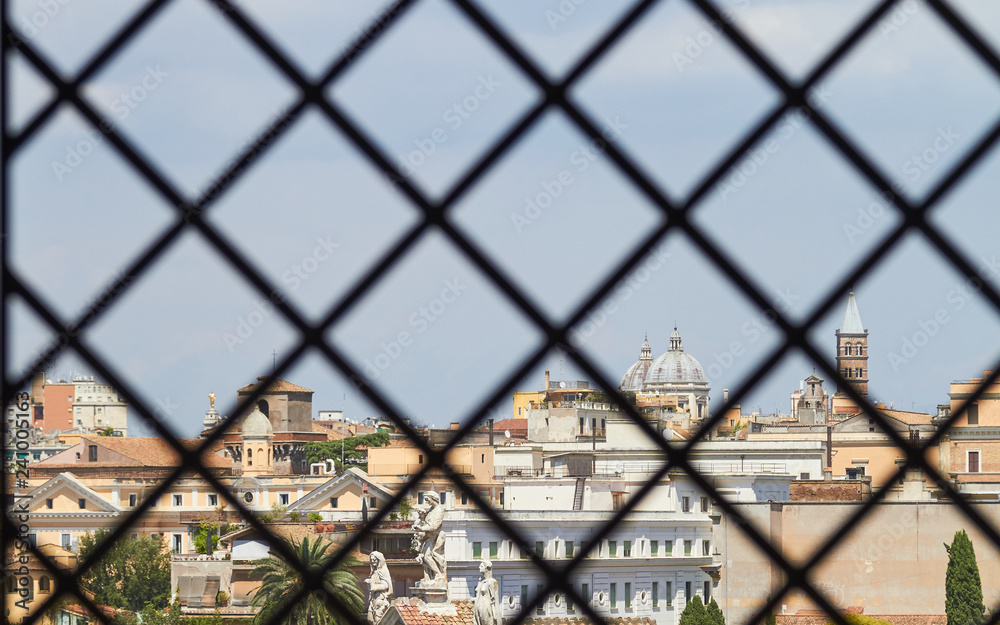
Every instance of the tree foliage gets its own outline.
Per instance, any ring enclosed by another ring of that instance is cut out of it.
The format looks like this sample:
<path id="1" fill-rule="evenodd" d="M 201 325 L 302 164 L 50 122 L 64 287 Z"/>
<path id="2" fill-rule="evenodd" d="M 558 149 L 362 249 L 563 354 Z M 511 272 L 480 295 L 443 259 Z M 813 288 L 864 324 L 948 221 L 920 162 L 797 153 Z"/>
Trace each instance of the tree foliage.
<path id="1" fill-rule="evenodd" d="M 973 545 L 965 531 L 961 530 L 955 533 L 951 545 L 944 544 L 949 557 L 946 573 L 945 588 L 946 597 L 945 604 L 948 625 L 983 625 L 985 610 L 981 581 Z"/>
<path id="2" fill-rule="evenodd" d="M 170 598 L 170 556 L 163 539 L 146 536 L 137 539 L 127 536 L 109 545 L 98 561 L 82 578 L 82 584 L 95 593 L 95 602 L 137 613 L 148 606 L 154 609 L 161 610 L 166 607 Z M 79 560 L 84 561 L 103 546 L 111 532 L 105 529 L 99 529 L 94 533 L 87 532 L 80 540 Z"/>
<path id="3" fill-rule="evenodd" d="M 358 579 L 349 567 L 359 565 L 355 558 L 349 556 L 324 574 L 321 592 L 315 589 L 306 592 L 303 599 L 290 606 L 289 602 L 296 598 L 303 588 L 303 581 L 300 572 L 275 552 L 271 552 L 272 557 L 266 560 L 255 569 L 254 575 L 262 580 L 262 584 L 252 597 L 251 604 L 261 608 L 254 620 L 255 625 L 265 625 L 275 618 L 274 625 L 349 625 L 350 621 L 342 610 L 348 609 L 356 619 L 363 619 L 365 608 L 365 596 L 359 586 Z M 330 552 L 333 544 L 327 541 L 305 537 L 300 543 L 284 538 L 285 542 L 296 555 L 302 566 L 306 569 L 308 578 L 311 582 L 327 567 L 334 554 Z M 329 600 L 329 596 L 336 597 L 339 604 Z"/>
<path id="4" fill-rule="evenodd" d="M 680 617 L 679 625 L 709 625 L 708 618 L 704 605 L 700 596 L 696 594 L 688 601 Z"/>
<path id="5" fill-rule="evenodd" d="M 892 625 L 892 623 L 886 620 L 880 619 L 873 616 L 863 614 L 851 613 L 845 613 L 841 615 L 845 621 L 851 625 Z M 825 625 L 835 625 L 833 621 L 829 620 Z"/>
<path id="6" fill-rule="evenodd" d="M 199 529 L 193 540 L 193 544 L 196 552 L 203 554 L 211 554 L 217 549 L 219 536 L 224 535 L 236 530 L 237 526 L 226 523 L 222 525 L 220 534 L 220 524 L 209 521 L 201 521 L 199 524 Z M 206 545 L 209 541 L 209 536 L 211 536 L 211 545 Z"/>
<path id="7" fill-rule="evenodd" d="M 335 441 L 309 442 L 305 445 L 306 456 L 309 463 L 323 462 L 328 459 L 333 459 L 338 471 L 343 470 L 341 463 L 342 452 L 345 463 L 364 463 L 367 457 L 366 451 L 357 449 L 359 446 L 370 447 L 381 447 L 389 445 L 390 437 L 388 433 L 382 432 L 377 432 L 372 434 L 350 437 Z"/>
<path id="8" fill-rule="evenodd" d="M 776 616 L 775 612 L 769 612 L 764 621 L 765 625 L 777 625 Z"/>
<path id="9" fill-rule="evenodd" d="M 717 603 L 714 597 L 712 597 L 706 609 L 706 625 L 725 625 L 725 620 L 724 615 Z"/>

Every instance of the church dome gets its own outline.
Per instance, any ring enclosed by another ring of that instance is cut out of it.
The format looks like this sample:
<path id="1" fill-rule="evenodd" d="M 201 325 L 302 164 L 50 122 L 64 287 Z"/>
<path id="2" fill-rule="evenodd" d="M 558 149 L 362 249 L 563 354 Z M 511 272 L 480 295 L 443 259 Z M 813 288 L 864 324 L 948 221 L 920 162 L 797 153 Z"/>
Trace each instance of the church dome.
<path id="1" fill-rule="evenodd" d="M 692 385 L 707 385 L 707 379 L 703 368 L 695 358 L 683 351 L 680 334 L 675 327 L 670 339 L 670 349 L 650 364 L 645 380 L 645 387 L 652 389 L 665 386 Z"/>
<path id="2" fill-rule="evenodd" d="M 621 391 L 639 391 L 643 390 L 643 386 L 648 372 L 653 361 L 652 356 L 651 348 L 647 337 L 642 346 L 640 354 L 640 359 L 629 368 L 621 380 L 619 387 Z"/>
<path id="3" fill-rule="evenodd" d="M 273 436 L 273 429 L 268 417 L 263 414 L 260 409 L 255 407 L 253 411 L 244 419 L 241 430 L 243 438 L 264 438 Z"/>

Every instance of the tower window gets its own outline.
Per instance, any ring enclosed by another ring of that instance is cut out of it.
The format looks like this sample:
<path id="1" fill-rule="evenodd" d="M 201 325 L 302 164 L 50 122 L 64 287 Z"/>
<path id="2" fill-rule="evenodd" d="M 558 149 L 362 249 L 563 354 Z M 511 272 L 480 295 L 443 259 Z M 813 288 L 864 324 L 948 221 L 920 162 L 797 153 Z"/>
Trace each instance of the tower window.
<path id="1" fill-rule="evenodd" d="M 856 377 L 859 378 L 863 378 L 863 369 L 859 368 L 857 368 L 856 371 Z"/>
<path id="2" fill-rule="evenodd" d="M 845 355 L 852 355 L 852 349 L 851 345 L 846 345 L 844 348 Z"/>

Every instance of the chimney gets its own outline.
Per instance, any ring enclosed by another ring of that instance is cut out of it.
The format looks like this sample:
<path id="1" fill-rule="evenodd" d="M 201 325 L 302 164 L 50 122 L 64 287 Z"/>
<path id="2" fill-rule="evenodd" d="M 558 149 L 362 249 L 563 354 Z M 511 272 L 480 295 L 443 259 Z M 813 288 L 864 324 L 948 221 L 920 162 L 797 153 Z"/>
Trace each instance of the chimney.
<path id="1" fill-rule="evenodd" d="M 728 402 L 729 400 L 729 389 L 724 387 L 723 392 L 723 402 L 724 404 Z"/>
<path id="2" fill-rule="evenodd" d="M 494 446 L 494 419 L 490 418 L 492 419 L 488 419 L 489 431 L 489 443 L 491 447 Z"/>
<path id="3" fill-rule="evenodd" d="M 460 423 L 458 422 L 451 422 L 450 425 L 450 429 L 452 430 L 456 430 L 460 429 Z"/>
<path id="4" fill-rule="evenodd" d="M 550 386 L 550 374 L 549 370 L 545 370 L 544 374 L 545 376 L 545 388 L 544 386 L 545 391 L 548 391 Z"/>
<path id="5" fill-rule="evenodd" d="M 832 473 L 832 456 L 833 458 L 832 449 L 832 425 L 827 425 L 827 446 L 826 453 L 827 457 L 826 466 L 831 468 L 830 469 Z"/>
<path id="6" fill-rule="evenodd" d="M 43 388 L 45 380 L 45 375 L 44 371 L 38 371 L 32 380 L 31 389 L 31 399 L 33 403 L 41 404 L 43 400 Z"/>

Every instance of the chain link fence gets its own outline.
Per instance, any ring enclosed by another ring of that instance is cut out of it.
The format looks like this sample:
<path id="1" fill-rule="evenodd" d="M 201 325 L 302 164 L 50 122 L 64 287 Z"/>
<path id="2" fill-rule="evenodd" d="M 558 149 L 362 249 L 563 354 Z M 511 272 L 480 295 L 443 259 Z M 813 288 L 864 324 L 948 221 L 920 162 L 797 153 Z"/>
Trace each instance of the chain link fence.
<path id="1" fill-rule="evenodd" d="M 910 468 L 925 473 L 993 544 L 1000 546 L 1000 536 L 925 458 L 924 449 L 934 445 L 1000 375 L 1000 364 L 932 437 L 921 441 L 906 440 L 861 396 L 808 338 L 809 331 L 868 272 L 879 265 L 907 232 L 917 232 L 963 275 L 976 278 L 974 263 L 929 221 L 931 212 L 993 146 L 1000 134 L 999 119 L 919 203 L 896 195 L 884 171 L 826 114 L 810 103 L 809 93 L 896 4 L 895 0 L 877 2 L 801 81 L 793 81 L 710 0 L 691 2 L 781 94 L 781 100 L 748 132 L 736 139 L 723 157 L 709 169 L 683 202 L 671 198 L 622 147 L 608 142 L 605 155 L 662 214 L 662 225 L 653 230 L 600 282 L 562 324 L 554 322 L 523 289 L 452 223 L 453 206 L 551 109 L 558 109 L 584 133 L 600 141 L 601 126 L 568 94 L 572 87 L 659 2 L 638 1 L 619 17 L 559 81 L 550 80 L 537 62 L 473 0 L 452 0 L 451 4 L 537 86 L 545 98 L 516 119 L 437 201 L 395 173 L 391 159 L 327 92 L 353 61 L 394 28 L 419 1 L 399 0 L 376 19 L 380 27 L 362 34 L 317 80 L 310 80 L 285 51 L 234 2 L 214 0 L 231 27 L 255 47 L 299 89 L 298 100 L 241 153 L 200 197 L 187 198 L 135 144 L 81 97 L 81 89 L 162 13 L 168 1 L 150 1 L 113 35 L 73 78 L 64 78 L 46 55 L 11 29 L 9 3 L 3 3 L 3 45 L 6 70 L 15 49 L 59 94 L 16 132 L 11 131 L 9 105 L 13 94 L 9 70 L 3 72 L 3 184 L 1 232 L 9 232 L 12 164 L 21 150 L 50 122 L 59 106 L 70 105 L 95 128 L 106 129 L 108 142 L 175 210 L 174 221 L 122 272 L 122 276 L 74 320 L 59 316 L 11 265 L 9 247 L 3 244 L 3 400 L 8 406 L 31 377 L 10 369 L 11 300 L 18 296 L 59 338 L 28 371 L 36 370 L 65 351 L 73 351 L 122 396 L 183 458 L 177 470 L 119 524 L 106 544 L 125 536 L 154 500 L 184 473 L 197 473 L 260 533 L 269 532 L 200 461 L 200 453 L 182 446 L 157 415 L 153 405 L 87 343 L 88 331 L 103 314 L 103 309 L 135 287 L 151 264 L 189 231 L 196 231 L 266 298 L 275 288 L 205 217 L 237 180 L 253 173 L 256 160 L 307 111 L 317 111 L 343 132 L 372 165 L 396 181 L 398 187 L 423 217 L 314 325 L 290 300 L 274 302 L 279 312 L 303 339 L 277 362 L 272 374 L 232 412 L 239 415 L 251 408 L 270 383 L 286 372 L 310 349 L 317 350 L 348 379 L 365 380 L 343 351 L 323 336 L 429 232 L 443 233 L 548 338 L 487 393 L 444 448 L 433 448 L 403 418 L 403 412 L 371 383 L 360 389 L 429 459 L 387 506 L 382 506 L 338 552 L 330 566 L 338 565 L 431 470 L 440 471 L 509 538 L 525 548 L 548 585 L 523 606 L 513 625 L 528 619 L 549 593 L 560 592 L 596 623 L 602 620 L 572 586 L 570 574 L 670 470 L 683 470 L 784 574 L 785 586 L 760 608 L 750 622 L 761 621 L 791 589 L 799 589 L 841 625 L 846 625 L 826 596 L 807 581 L 808 573 L 837 547 Z M 536 555 L 522 529 L 491 507 L 445 460 L 446 454 L 479 424 L 513 387 L 554 349 L 560 349 L 631 417 L 639 428 L 660 445 L 666 462 L 589 540 L 589 549 L 558 565 Z M 723 416 L 791 352 L 798 350 L 816 362 L 827 377 L 838 384 L 906 455 L 906 462 L 803 565 L 794 565 L 749 523 L 740 523 L 741 514 L 688 460 L 689 452 Z M 684 236 L 701 250 L 730 281 L 773 319 L 785 338 L 685 446 L 669 446 L 622 396 L 600 368 L 571 346 L 570 332 L 659 244 L 669 236 Z M 799 324 L 774 309 L 758 283 L 707 238 L 691 217 L 708 193 L 790 112 L 798 111 L 875 189 L 891 197 L 900 221 L 866 256 L 832 284 L 818 305 Z M 944 0 L 927 0 L 927 5 L 1000 78 L 1000 59 L 990 45 Z M 30 625 L 63 596 L 71 595 L 95 614 L 101 613 L 75 585 L 101 554 L 97 553 L 71 574 L 58 569 L 35 547 L 30 547 L 60 587 L 35 614 Z M 3 551 L 9 554 L 19 527 L 16 512 L 3 517 Z M 981 293 L 999 311 L 1000 293 L 984 282 Z M 281 540 L 272 547 L 301 569 Z M 298 598 L 323 582 L 320 578 L 308 578 Z M 228 428 L 218 428 L 205 442 L 206 449 L 224 435 Z M 988 625 L 1000 621 L 1000 611 L 995 611 Z"/>

